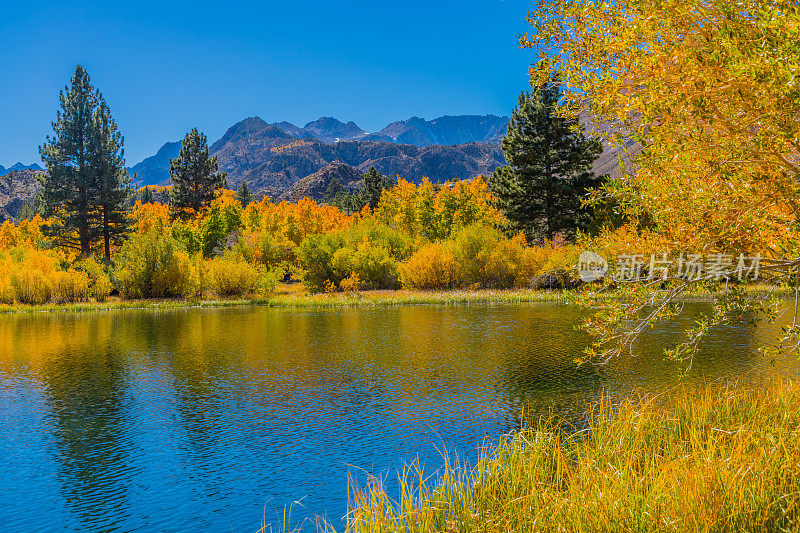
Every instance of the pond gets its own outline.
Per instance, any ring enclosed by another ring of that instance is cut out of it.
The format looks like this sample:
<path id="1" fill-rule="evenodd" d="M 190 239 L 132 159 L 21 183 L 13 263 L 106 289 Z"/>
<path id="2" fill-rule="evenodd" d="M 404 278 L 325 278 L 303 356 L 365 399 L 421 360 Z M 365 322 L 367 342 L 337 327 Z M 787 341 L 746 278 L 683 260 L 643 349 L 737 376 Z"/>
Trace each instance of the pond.
<path id="1" fill-rule="evenodd" d="M 590 405 L 602 391 L 620 398 L 637 389 L 658 390 L 678 383 L 677 365 L 663 360 L 663 344 L 675 339 L 678 324 L 670 324 L 644 337 L 635 355 L 601 366 L 575 366 L 587 339 L 573 328 L 580 319 L 577 309 L 562 305 L 415 306 L 313 310 L 249 308 L 118 311 L 0 316 L 0 520 L 4 531 L 257 531 L 263 519 L 274 524 L 285 507 L 292 505 L 292 525 L 319 514 L 339 526 L 347 504 L 348 475 L 385 477 L 389 490 L 401 466 L 417 457 L 428 472 L 438 468 L 444 450 L 474 461 L 481 444 L 519 427 L 522 409 L 529 415 L 551 410 L 580 426 Z M 764 358 L 755 348 L 776 333 L 774 327 L 739 327 L 719 329 L 705 342 L 686 381 L 690 383 L 799 371 L 797 360 Z"/>

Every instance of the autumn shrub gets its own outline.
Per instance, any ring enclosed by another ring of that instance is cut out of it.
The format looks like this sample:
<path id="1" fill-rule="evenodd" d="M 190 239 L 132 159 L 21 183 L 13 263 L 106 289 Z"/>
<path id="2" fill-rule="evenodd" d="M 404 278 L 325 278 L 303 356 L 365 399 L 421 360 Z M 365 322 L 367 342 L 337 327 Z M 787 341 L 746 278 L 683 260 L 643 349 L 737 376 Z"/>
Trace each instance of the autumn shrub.
<path id="1" fill-rule="evenodd" d="M 81 271 L 87 273 L 89 284 L 89 295 L 95 298 L 97 302 L 105 302 L 113 289 L 113 285 L 104 265 L 99 263 L 93 256 L 75 263 L 75 267 Z"/>
<path id="2" fill-rule="evenodd" d="M 253 233 L 246 233 L 240 237 L 231 250 L 238 257 L 248 262 L 260 265 L 268 269 L 271 269 L 285 262 L 293 261 L 294 255 L 292 248 L 295 246 L 289 241 L 285 240 L 281 241 L 276 237 L 268 232 L 264 231 Z"/>
<path id="3" fill-rule="evenodd" d="M 340 232 L 332 232 L 325 234 L 311 235 L 305 239 L 297 249 L 298 262 L 303 272 L 303 280 L 310 292 L 323 292 L 326 286 L 326 282 L 337 283 L 343 279 L 334 272 L 332 262 L 334 254 L 346 244 L 344 237 Z"/>
<path id="4" fill-rule="evenodd" d="M 522 255 L 528 246 L 522 233 L 510 238 L 496 228 L 485 225 L 469 225 L 456 234 L 452 244 L 453 253 L 466 283 L 486 288 L 510 288 L 515 286 L 520 275 L 519 269 Z"/>
<path id="5" fill-rule="evenodd" d="M 265 272 L 260 276 L 259 285 L 259 293 L 263 296 L 268 296 L 273 293 L 274 293 L 278 285 L 285 273 L 284 269 L 280 268 L 274 268 Z"/>
<path id="6" fill-rule="evenodd" d="M 202 252 L 206 258 L 223 254 L 226 249 L 230 249 L 239 238 L 231 238 L 242 226 L 242 214 L 240 206 L 234 203 L 222 203 L 215 202 L 211 206 L 202 221 L 200 228 L 200 239 Z"/>
<path id="7" fill-rule="evenodd" d="M 85 290 L 83 290 L 82 276 L 69 269 L 65 255 L 55 251 L 33 248 L 28 245 L 14 247 L 9 250 L 4 262 L 5 277 L 7 284 L 2 289 L 4 302 L 14 301 L 31 305 L 47 303 L 54 299 L 58 302 L 85 300 Z"/>
<path id="8" fill-rule="evenodd" d="M 72 270 L 54 272 L 51 277 L 52 295 L 52 300 L 56 303 L 69 303 L 87 301 L 89 296 L 89 277 L 85 272 Z"/>
<path id="9" fill-rule="evenodd" d="M 0 252 L 0 303 L 5 304 L 13 304 L 14 300 L 14 294 L 10 279 L 12 270 L 12 263 L 10 258 L 7 253 Z"/>
<path id="10" fill-rule="evenodd" d="M 110 277 L 106 274 L 102 274 L 95 279 L 92 285 L 90 292 L 91 296 L 93 296 L 97 302 L 105 302 L 112 291 L 113 287 Z"/>
<path id="11" fill-rule="evenodd" d="M 254 266 L 242 261 L 222 257 L 212 259 L 206 262 L 208 281 L 208 289 L 217 296 L 242 296 L 251 294 L 259 288 L 259 272 Z"/>
<path id="12" fill-rule="evenodd" d="M 422 247 L 409 258 L 401 267 L 401 278 L 403 287 L 411 289 L 434 290 L 452 289 L 461 285 L 463 281 L 463 272 L 457 262 L 449 244 L 441 242 L 435 242 Z"/>
<path id="13" fill-rule="evenodd" d="M 536 275 L 531 278 L 531 288 L 571 288 L 580 284 L 576 266 L 582 247 L 573 245 L 547 243 L 541 248 L 545 257 Z"/>
<path id="14" fill-rule="evenodd" d="M 304 281 L 311 292 L 321 292 L 325 290 L 327 281 L 338 286 L 342 280 L 354 273 L 358 275 L 365 288 L 380 289 L 391 289 L 400 287 L 399 263 L 410 254 L 414 246 L 412 239 L 403 233 L 371 218 L 367 218 L 352 226 L 320 235 L 313 235 L 305 239 L 296 252 L 299 263 L 304 272 Z"/>
<path id="15" fill-rule="evenodd" d="M 191 267 L 188 254 L 180 249 L 170 234 L 155 227 L 146 233 L 131 236 L 125 243 L 115 257 L 118 288 L 124 298 L 151 298 L 185 296 L 191 292 Z"/>
<path id="16" fill-rule="evenodd" d="M 486 182 L 480 177 L 473 180 L 450 182 L 442 184 L 433 184 L 425 177 L 419 185 L 400 179 L 397 185 L 384 192 L 375 213 L 376 218 L 389 226 L 400 229 L 409 235 L 430 241 L 448 239 L 456 232 L 465 227 L 474 224 L 492 225 L 502 222 L 503 218 L 494 206 Z"/>
<path id="17" fill-rule="evenodd" d="M 39 269 L 28 269 L 22 268 L 12 273 L 10 279 L 10 283 L 13 293 L 14 300 L 21 303 L 34 305 L 48 303 L 52 297 L 53 291 L 53 279 Z"/>
<path id="18" fill-rule="evenodd" d="M 340 287 L 343 292 L 348 295 L 353 295 L 358 294 L 361 288 L 362 283 L 357 273 L 352 273 L 351 275 L 344 279 L 340 283 Z"/>
<path id="19" fill-rule="evenodd" d="M 353 275 L 357 276 L 364 288 L 371 289 L 389 289 L 400 288 L 400 279 L 399 264 L 386 248 L 368 241 L 364 241 L 358 244 L 357 248 L 345 247 L 336 251 L 332 258 L 332 267 L 336 278 L 339 282 Z"/>

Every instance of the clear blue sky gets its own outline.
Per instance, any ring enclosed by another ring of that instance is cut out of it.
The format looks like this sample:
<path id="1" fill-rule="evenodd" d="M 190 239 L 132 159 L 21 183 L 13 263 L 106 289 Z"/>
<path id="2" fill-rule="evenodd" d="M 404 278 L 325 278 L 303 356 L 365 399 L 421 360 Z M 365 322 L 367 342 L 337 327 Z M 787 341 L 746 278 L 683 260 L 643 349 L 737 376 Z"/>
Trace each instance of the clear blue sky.
<path id="1" fill-rule="evenodd" d="M 536 6 L 529 0 L 408 0 L 401 2 L 263 1 L 259 2 L 221 1 L 212 3 L 185 0 L 153 2 L 33 1 L 4 3 L 0 22 L 0 164 L 40 162 L 37 148 L 51 129 L 58 105 L 57 93 L 68 81 L 77 63 L 84 65 L 106 98 L 125 138 L 128 165 L 154 153 L 165 141 L 180 139 L 187 130 L 196 125 L 213 141 L 238 120 L 255 114 L 270 122 L 287 120 L 300 126 L 323 115 L 354 121 L 367 131 L 379 130 L 389 122 L 416 115 L 429 119 L 448 114 L 509 114 L 520 91 L 527 88 L 527 66 L 534 58 L 531 52 L 518 49 L 517 34 L 526 31 L 525 14 Z"/>

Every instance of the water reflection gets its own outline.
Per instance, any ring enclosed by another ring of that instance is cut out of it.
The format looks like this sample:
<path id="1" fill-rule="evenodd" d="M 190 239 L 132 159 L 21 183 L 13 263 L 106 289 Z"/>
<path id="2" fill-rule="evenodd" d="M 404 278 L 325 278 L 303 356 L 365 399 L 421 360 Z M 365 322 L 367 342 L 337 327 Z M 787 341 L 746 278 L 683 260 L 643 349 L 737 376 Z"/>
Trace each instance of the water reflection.
<path id="1" fill-rule="evenodd" d="M 391 472 L 418 455 L 430 468 L 438 465 L 442 448 L 473 458 L 485 437 L 493 438 L 519 426 L 521 411 L 534 415 L 550 411 L 581 425 L 588 405 L 604 390 L 622 397 L 638 387 L 655 389 L 676 383 L 676 366 L 663 360 L 663 343 L 675 340 L 679 323 L 646 334 L 636 355 L 602 367 L 574 365 L 587 340 L 572 328 L 580 318 L 577 310 L 559 305 L 458 307 L 413 306 L 385 309 L 305 311 L 257 308 L 253 309 L 142 311 L 0 317 L 0 421 L 5 429 L 0 439 L 0 478 L 8 481 L 0 491 L 0 519 L 10 531 L 79 529 L 111 531 L 209 529 L 252 530 L 264 514 L 274 519 L 273 511 L 300 499 L 307 515 L 326 514 L 335 521 L 345 512 L 347 471 Z M 740 327 L 717 331 L 703 347 L 690 382 L 765 372 L 796 372 L 794 361 L 771 362 L 758 356 L 753 348 L 775 330 Z"/>

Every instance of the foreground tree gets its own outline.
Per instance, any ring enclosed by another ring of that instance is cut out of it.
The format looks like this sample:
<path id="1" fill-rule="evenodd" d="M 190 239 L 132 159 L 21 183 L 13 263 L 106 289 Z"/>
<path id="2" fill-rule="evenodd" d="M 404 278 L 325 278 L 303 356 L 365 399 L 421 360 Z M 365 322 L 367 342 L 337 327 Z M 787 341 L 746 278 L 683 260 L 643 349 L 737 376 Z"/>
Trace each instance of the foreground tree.
<path id="1" fill-rule="evenodd" d="M 800 89 L 797 74 L 800 62 L 800 5 L 791 0 L 670 0 L 663 2 L 636 0 L 598 3 L 593 0 L 548 0 L 528 19 L 534 29 L 521 45 L 538 50 L 542 61 L 531 71 L 534 84 L 556 78 L 563 82 L 564 114 L 574 118 L 588 112 L 606 133 L 606 139 L 619 144 L 636 140 L 644 149 L 618 180 L 603 189 L 600 195 L 613 199 L 631 223 L 627 231 L 641 243 L 649 239 L 663 242 L 671 252 L 697 252 L 719 258 L 761 255 L 761 280 L 792 284 L 800 290 L 800 234 L 796 231 L 800 207 Z M 588 303 L 603 310 L 586 325 L 599 341 L 589 353 L 607 358 L 628 349 L 647 325 L 680 311 L 679 299 L 693 284 L 704 283 L 713 292 L 733 276 L 718 277 L 712 274 L 689 280 L 679 277 L 632 286 L 630 299 Z M 765 303 L 753 297 L 739 286 L 726 283 L 712 313 L 702 317 L 672 353 L 679 358 L 690 357 L 703 335 L 716 325 L 767 310 Z M 800 347 L 800 330 L 796 312 L 794 322 L 772 348 L 794 350 Z"/>
<path id="2" fill-rule="evenodd" d="M 110 258 L 110 244 L 117 244 L 129 225 L 123 208 L 129 191 L 123 151 L 123 139 L 100 92 L 95 90 L 85 69 L 79 64 L 69 86 L 59 93 L 61 106 L 53 123 L 54 137 L 49 136 L 39 150 L 47 169 L 42 179 L 42 200 L 44 211 L 53 221 L 43 227 L 43 231 L 59 246 L 75 248 L 85 255 L 91 254 L 93 244 L 99 238 L 103 239 L 106 259 Z"/>
<path id="3" fill-rule="evenodd" d="M 549 80 L 555 73 L 563 83 L 564 111 L 573 117 L 588 112 L 601 127 L 608 141 L 621 144 L 630 139 L 639 142 L 645 149 L 618 182 L 604 192 L 613 195 L 630 220 L 646 218 L 656 232 L 677 244 L 730 251 L 781 253 L 786 229 L 798 219 L 800 186 L 800 102 L 797 73 L 800 54 L 800 9 L 796 1 L 722 0 L 671 0 L 659 3 L 637 0 L 598 4 L 589 0 L 549 0 L 529 18 L 534 30 L 521 43 L 540 52 L 543 59 L 532 72 L 534 81 Z"/>
<path id="4" fill-rule="evenodd" d="M 45 235 L 51 237 L 57 245 L 79 249 L 83 255 L 91 254 L 91 244 L 96 234 L 96 214 L 93 210 L 92 193 L 95 184 L 89 161 L 93 113 L 97 105 L 97 96 L 86 71 L 79 64 L 68 87 L 59 93 L 61 107 L 58 111 L 56 121 L 52 123 L 54 134 L 52 138 L 48 135 L 45 144 L 38 148 L 47 169 L 42 181 L 45 212 L 54 221 L 42 227 Z"/>
<path id="5" fill-rule="evenodd" d="M 170 213 L 173 218 L 189 219 L 195 216 L 215 198 L 217 191 L 226 186 L 226 172 L 218 172 L 217 156 L 210 157 L 206 136 L 194 128 L 185 136 L 178 158 L 170 160 L 170 177 L 173 188 L 170 198 Z"/>
<path id="6" fill-rule="evenodd" d="M 599 139 L 586 138 L 576 118 L 566 118 L 558 115 L 559 86 L 549 81 L 534 88 L 531 93 L 521 93 L 501 145 L 508 165 L 498 168 L 488 179 L 492 192 L 498 197 L 498 206 L 508 219 L 512 230 L 525 232 L 529 239 L 536 240 L 551 238 L 558 232 L 572 237 L 577 230 L 585 228 L 590 219 L 589 214 L 580 208 L 588 190 L 600 186 L 601 180 L 590 169 L 602 149 Z"/>

